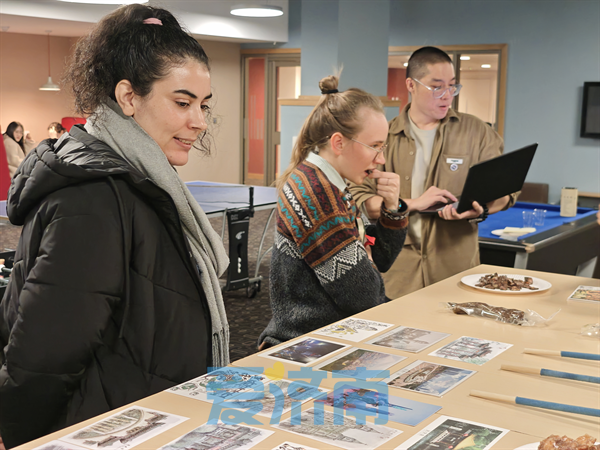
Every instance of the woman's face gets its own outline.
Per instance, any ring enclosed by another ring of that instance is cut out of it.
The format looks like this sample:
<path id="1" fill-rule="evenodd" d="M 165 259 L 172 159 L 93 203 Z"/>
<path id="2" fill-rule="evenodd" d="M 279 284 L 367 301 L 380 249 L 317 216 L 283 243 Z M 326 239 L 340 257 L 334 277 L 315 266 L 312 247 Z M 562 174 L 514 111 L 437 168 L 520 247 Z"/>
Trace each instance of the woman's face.
<path id="1" fill-rule="evenodd" d="M 137 96 L 133 98 L 134 109 L 133 118 L 156 142 L 165 154 L 170 164 L 174 166 L 181 166 L 187 163 L 190 149 L 199 136 L 207 129 L 206 115 L 209 110 L 208 102 L 211 96 L 210 74 L 205 65 L 193 60 L 188 60 L 184 65 L 172 68 L 167 76 L 155 82 L 150 93 L 144 98 Z"/>
<path id="2" fill-rule="evenodd" d="M 14 139 L 17 142 L 21 141 L 22 137 L 23 139 L 23 134 L 24 132 L 22 127 L 20 126 L 18 126 L 14 131 L 13 133 Z"/>
<path id="3" fill-rule="evenodd" d="M 385 116 L 381 113 L 368 108 L 364 107 L 358 112 L 358 120 L 362 127 L 360 132 L 353 138 L 356 140 L 345 139 L 339 170 L 341 176 L 356 184 L 362 184 L 364 180 L 369 174 L 373 170 L 379 165 L 385 164 L 385 159 L 382 152 L 378 152 L 373 149 L 380 149 L 386 142 L 388 131 L 388 124 Z M 374 147 L 369 148 L 365 146 Z"/>

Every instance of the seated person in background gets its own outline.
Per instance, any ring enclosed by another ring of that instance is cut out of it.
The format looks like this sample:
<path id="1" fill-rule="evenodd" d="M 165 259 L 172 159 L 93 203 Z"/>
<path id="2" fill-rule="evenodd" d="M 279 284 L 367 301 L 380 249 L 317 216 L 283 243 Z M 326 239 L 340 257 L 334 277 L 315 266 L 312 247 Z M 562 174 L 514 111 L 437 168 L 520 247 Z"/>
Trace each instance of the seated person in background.
<path id="1" fill-rule="evenodd" d="M 49 126 L 48 128 L 48 132 L 49 138 L 54 139 L 59 139 L 66 131 L 66 130 L 60 123 L 56 122 L 52 122 Z"/>
<path id="2" fill-rule="evenodd" d="M 473 202 L 473 208 L 459 215 L 450 204 L 437 214 L 421 215 L 417 213 L 441 201 L 448 203 L 456 201 L 455 193 L 461 193 L 470 166 L 500 155 L 503 151 L 503 139 L 486 123 L 474 116 L 455 111 L 451 107 L 454 96 L 458 95 L 461 86 L 457 84 L 452 61 L 446 53 L 434 47 L 423 47 L 412 54 L 408 62 L 406 84 L 412 100 L 399 115 L 390 122 L 385 157 L 387 162 L 379 169 L 399 174 L 401 183 L 400 195 L 407 203 L 410 214 L 408 235 L 401 253 L 390 270 L 384 275 L 386 295 L 393 299 L 410 293 L 479 264 L 478 229 L 477 222 L 494 213 L 513 205 L 517 194 L 512 194 L 483 205 Z M 350 189 L 359 207 L 365 207 L 369 217 L 377 219 L 383 199 L 378 194 L 374 180 L 367 180 L 363 185 L 351 184 Z"/>
<path id="3" fill-rule="evenodd" d="M 8 126 L 3 136 L 3 140 L 6 152 L 11 179 L 14 174 L 21 163 L 30 150 L 35 147 L 36 143 L 30 138 L 28 131 L 26 137 L 23 125 L 17 122 L 11 122 Z"/>
<path id="4" fill-rule="evenodd" d="M 397 174 L 376 170 L 376 166 L 385 164 L 384 150 L 387 133 L 387 124 L 381 102 L 374 96 L 356 88 L 338 93 L 338 78 L 330 75 L 319 83 L 323 95 L 305 122 L 293 150 L 292 163 L 278 181 L 277 227 L 270 271 L 270 293 L 273 318 L 259 338 L 259 349 L 267 348 L 388 301 L 380 273 L 388 270 L 402 248 L 407 228 L 406 206 L 399 198 L 399 178 Z M 347 189 L 345 179 L 360 185 L 366 177 L 377 183 L 377 193 L 382 199 L 379 218 L 374 225 L 367 226 L 367 239 L 374 243 L 365 247 L 361 239 L 357 222 L 358 211 L 351 194 Z"/>

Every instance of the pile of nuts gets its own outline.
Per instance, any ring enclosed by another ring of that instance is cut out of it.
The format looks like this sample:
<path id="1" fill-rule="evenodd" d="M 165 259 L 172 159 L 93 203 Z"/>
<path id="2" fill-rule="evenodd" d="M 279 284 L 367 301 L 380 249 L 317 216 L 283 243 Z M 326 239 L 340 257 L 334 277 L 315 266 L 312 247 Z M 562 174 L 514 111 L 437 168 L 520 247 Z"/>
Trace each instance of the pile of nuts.
<path id="1" fill-rule="evenodd" d="M 531 277 L 524 277 L 524 280 L 521 280 L 510 278 L 505 275 L 498 275 L 498 273 L 494 273 L 492 274 L 486 275 L 480 278 L 475 286 L 487 289 L 493 289 L 505 291 L 521 291 L 522 289 L 537 290 L 540 289 L 532 286 L 533 280 Z"/>

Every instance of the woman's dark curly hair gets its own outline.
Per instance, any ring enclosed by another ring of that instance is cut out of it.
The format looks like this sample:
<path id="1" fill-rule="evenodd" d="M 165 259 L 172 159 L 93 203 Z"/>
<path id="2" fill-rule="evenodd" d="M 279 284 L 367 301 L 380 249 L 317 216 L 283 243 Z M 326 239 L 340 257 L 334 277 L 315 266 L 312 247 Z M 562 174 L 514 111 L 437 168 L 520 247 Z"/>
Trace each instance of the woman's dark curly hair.
<path id="1" fill-rule="evenodd" d="M 78 42 L 74 53 L 68 65 L 63 81 L 71 87 L 74 95 L 76 112 L 84 116 L 92 116 L 107 97 L 116 101 L 115 92 L 116 85 L 122 80 L 128 80 L 131 84 L 134 92 L 141 97 L 147 96 L 151 91 L 154 83 L 168 75 L 172 68 L 181 66 L 191 59 L 203 64 L 209 70 L 209 60 L 201 45 L 183 29 L 175 17 L 168 10 L 137 4 L 121 7 L 103 18 L 89 34 Z M 205 131 L 196 142 L 195 147 L 208 152 L 210 144 Z M 144 20 L 152 18 L 160 20 L 163 25 L 145 24 Z"/>

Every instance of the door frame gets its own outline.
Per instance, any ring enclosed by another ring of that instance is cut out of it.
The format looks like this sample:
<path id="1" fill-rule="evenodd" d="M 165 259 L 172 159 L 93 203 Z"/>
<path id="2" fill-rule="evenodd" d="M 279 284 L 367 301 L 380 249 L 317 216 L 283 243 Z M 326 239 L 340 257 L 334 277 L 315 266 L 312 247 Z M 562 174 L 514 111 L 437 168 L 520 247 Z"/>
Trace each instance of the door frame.
<path id="1" fill-rule="evenodd" d="M 241 51 L 242 63 L 242 105 L 241 110 L 243 129 L 241 140 L 242 155 L 243 163 L 241 167 L 243 184 L 247 184 L 249 149 L 248 135 L 249 131 L 247 114 L 249 101 L 249 59 L 254 58 L 265 58 L 265 98 L 264 145 L 263 149 L 264 155 L 264 167 L 263 186 L 270 186 L 275 182 L 276 164 L 275 145 L 279 144 L 279 134 L 276 130 L 277 98 L 277 68 L 284 66 L 300 66 L 300 49 L 245 49 Z"/>

